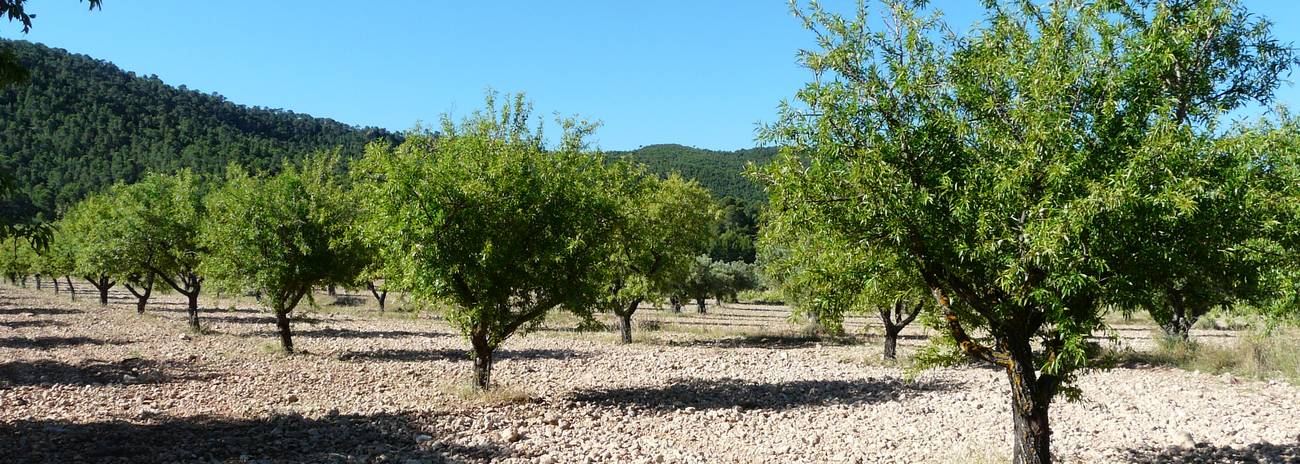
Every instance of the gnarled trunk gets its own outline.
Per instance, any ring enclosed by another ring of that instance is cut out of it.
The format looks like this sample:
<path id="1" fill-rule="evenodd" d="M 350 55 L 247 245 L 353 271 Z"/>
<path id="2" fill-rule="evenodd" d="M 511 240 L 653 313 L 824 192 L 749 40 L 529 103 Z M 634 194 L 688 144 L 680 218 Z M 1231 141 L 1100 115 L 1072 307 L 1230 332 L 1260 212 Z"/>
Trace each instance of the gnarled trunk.
<path id="1" fill-rule="evenodd" d="M 642 299 L 634 299 L 624 308 L 614 311 L 619 318 L 619 324 L 621 339 L 621 343 L 627 344 L 632 342 L 632 318 Z"/>
<path id="2" fill-rule="evenodd" d="M 1185 341 L 1190 339 L 1190 330 L 1200 315 L 1195 311 L 1190 311 L 1186 305 L 1176 303 L 1171 306 L 1171 315 L 1168 320 L 1161 321 L 1159 325 L 1167 336 L 1180 339 Z"/>
<path id="3" fill-rule="evenodd" d="M 1005 367 L 1010 385 L 1014 440 L 1013 447 L 1013 464 L 1048 464 L 1052 462 L 1050 451 L 1051 431 L 1049 423 L 1049 408 L 1054 394 L 1055 384 L 1039 378 L 1034 366 L 1032 349 L 1026 343 L 1021 348 L 1010 350 L 1009 361 Z"/>
<path id="4" fill-rule="evenodd" d="M 697 303 L 698 313 L 701 314 L 706 314 L 706 297 L 697 297 L 696 299 Z"/>
<path id="5" fill-rule="evenodd" d="M 190 329 L 198 333 L 201 329 L 199 318 L 199 309 L 198 300 L 200 292 L 198 283 L 196 282 L 192 291 L 185 294 L 188 300 L 187 309 Z"/>
<path id="6" fill-rule="evenodd" d="M 84 278 L 93 285 L 99 292 L 99 301 L 101 306 L 108 306 L 108 292 L 115 283 L 105 276 L 101 276 L 97 279 L 93 279 L 89 277 Z"/>
<path id="7" fill-rule="evenodd" d="M 59 294 L 60 292 L 59 279 L 58 281 L 57 276 L 51 279 L 53 284 L 55 294 Z"/>
<path id="8" fill-rule="evenodd" d="M 281 345 L 284 352 L 291 354 L 294 352 L 291 329 L 290 320 L 288 316 L 288 311 L 278 308 L 275 311 L 277 325 L 279 332 Z"/>
<path id="9" fill-rule="evenodd" d="M 70 276 L 65 276 L 65 280 L 70 294 L 71 301 L 76 301 L 76 291 L 74 287 Z"/>
<path id="10" fill-rule="evenodd" d="M 138 290 L 129 283 L 124 283 L 124 285 L 132 295 L 137 298 L 137 310 L 138 314 L 143 314 L 151 294 L 154 282 L 153 281 L 153 275 L 150 273 L 140 290 Z"/>
<path id="11" fill-rule="evenodd" d="M 888 326 L 885 331 L 885 336 L 883 358 L 887 360 L 897 360 L 897 342 L 899 333 L 901 328 L 891 330 Z"/>
<path id="12" fill-rule="evenodd" d="M 669 297 L 670 307 L 671 305 L 673 313 L 681 313 L 683 304 L 681 298 L 675 297 Z"/>
<path id="13" fill-rule="evenodd" d="M 883 356 L 884 360 L 897 360 L 897 340 L 902 330 L 916 318 L 922 307 L 922 303 L 916 303 L 909 312 L 906 304 L 901 300 L 895 302 L 892 309 L 880 308 L 879 313 L 884 326 L 885 338 Z"/>
<path id="14" fill-rule="evenodd" d="M 367 284 L 370 291 L 377 301 L 379 309 L 381 312 L 385 311 L 385 304 L 387 293 L 388 293 L 386 289 L 381 291 L 372 282 L 368 282 Z"/>
<path id="15" fill-rule="evenodd" d="M 495 347 L 490 344 L 485 330 L 476 330 L 471 335 L 471 342 L 474 352 L 474 375 L 475 385 L 482 390 L 486 390 L 490 387 L 492 366 Z"/>

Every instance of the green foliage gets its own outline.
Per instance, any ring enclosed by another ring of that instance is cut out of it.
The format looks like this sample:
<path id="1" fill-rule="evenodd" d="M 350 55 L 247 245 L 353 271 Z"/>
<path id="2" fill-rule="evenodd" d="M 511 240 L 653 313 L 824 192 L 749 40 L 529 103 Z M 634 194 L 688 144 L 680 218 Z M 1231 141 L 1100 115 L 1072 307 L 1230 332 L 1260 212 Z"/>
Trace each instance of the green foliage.
<path id="1" fill-rule="evenodd" d="M 607 159 L 614 160 L 626 158 L 646 165 L 651 171 L 664 177 L 676 172 L 686 179 L 696 181 L 719 198 L 733 197 L 744 203 L 761 203 L 766 200 L 761 186 L 746 178 L 743 174 L 748 164 L 762 165 L 770 162 L 777 154 L 777 148 L 765 147 L 732 151 L 714 151 L 673 144 L 648 145 L 635 150 L 623 152 L 606 152 Z"/>
<path id="2" fill-rule="evenodd" d="M 833 231 L 817 227 L 804 216 L 809 210 L 797 209 L 769 215 L 769 220 L 760 232 L 761 266 L 771 285 L 778 287 L 794 307 L 793 316 L 813 318 L 833 332 L 842 332 L 844 318 L 851 314 L 878 314 L 900 303 L 910 307 L 929 298 L 928 292 L 914 264 L 904 257 L 870 246 L 862 246 Z"/>
<path id="3" fill-rule="evenodd" d="M 31 206 L 20 219 L 24 220 L 38 215 L 49 218 L 90 193 L 101 191 L 113 184 L 138 182 L 146 172 L 171 173 L 187 168 L 200 175 L 220 175 L 228 164 L 235 163 L 255 172 L 276 170 L 287 160 L 296 160 L 308 153 L 342 146 L 344 159 L 359 156 L 368 140 L 397 138 L 381 129 L 357 128 L 333 121 L 287 111 L 237 105 L 217 95 L 168 86 L 155 76 L 140 76 L 120 69 L 110 63 L 27 42 L 0 40 L 0 49 L 10 51 L 32 75 L 26 84 L 0 87 L 0 172 L 10 172 L 22 197 L 28 198 Z"/>
<path id="4" fill-rule="evenodd" d="M 602 274 L 608 277 L 607 290 L 601 306 L 622 317 L 624 342 L 631 342 L 631 317 L 641 302 L 671 292 L 671 287 L 688 271 L 694 256 L 700 252 L 710 240 L 715 213 L 711 195 L 696 182 L 684 180 L 675 174 L 663 179 L 645 172 L 644 167 L 620 160 L 606 167 L 605 179 L 618 206 L 618 216 L 610 233 L 608 256 L 603 264 Z"/>
<path id="5" fill-rule="evenodd" d="M 1200 20 L 1240 9 L 1233 1 L 1172 2 L 1199 12 L 1172 29 L 1160 20 L 1168 2 L 1112 2 L 990 3 L 986 19 L 961 37 L 950 33 L 939 17 L 913 8 L 911 2 L 886 2 L 881 9 L 887 29 L 873 30 L 864 5 L 855 18 L 843 18 L 816 7 L 795 12 L 818 36 L 820 49 L 802 52 L 799 60 L 816 75 L 796 96 L 798 104 L 783 104 L 781 121 L 764 129 L 765 137 L 787 147 L 777 161 L 755 174 L 768 185 L 770 208 L 789 222 L 803 221 L 822 239 L 853 245 L 854 252 L 881 263 L 896 262 L 899 275 L 915 275 L 934 294 L 949 333 L 967 355 L 1005 367 L 1012 389 L 1017 462 L 1049 462 L 1047 406 L 1058 393 L 1068 392 L 1078 370 L 1087 366 L 1094 351 L 1089 338 L 1102 326 L 1105 303 L 1127 295 L 1160 293 L 1159 285 L 1193 277 L 1186 273 L 1151 279 L 1137 262 L 1158 262 L 1169 267 L 1224 266 L 1224 256 L 1243 240 L 1237 232 L 1264 224 L 1248 205 L 1254 194 L 1232 195 L 1230 189 L 1253 189 L 1254 154 L 1226 140 L 1210 120 L 1250 99 L 1267 100 L 1276 85 L 1278 73 L 1293 61 L 1288 49 L 1251 58 L 1229 50 L 1241 39 L 1255 40 L 1221 20 Z M 1193 239 L 1206 228 L 1214 243 L 1206 255 L 1196 256 L 1189 243 L 1170 247 L 1171 241 Z M 1244 82 L 1258 90 L 1239 98 L 1211 98 Z M 1204 271 L 1207 281 L 1225 275 L 1221 268 Z M 1212 209 L 1241 206 L 1240 214 Z M 1161 256 L 1133 258 L 1134 252 Z"/>
<path id="6" fill-rule="evenodd" d="M 759 203 L 743 201 L 733 197 L 722 198 L 719 203 L 720 215 L 709 249 L 708 254 L 713 260 L 726 262 L 739 261 L 747 263 L 754 263 L 756 259 L 755 241 L 758 233 Z"/>
<path id="7" fill-rule="evenodd" d="M 121 232 L 123 226 L 117 200 L 110 192 L 92 195 L 70 208 L 57 223 L 59 247 L 70 252 L 72 259 L 68 273 L 85 279 L 116 278 L 138 271 L 137 263 Z"/>
<path id="8" fill-rule="evenodd" d="M 697 300 L 700 312 L 704 311 L 704 300 L 712 297 L 731 302 L 736 302 L 739 292 L 755 289 L 761 285 L 754 265 L 738 261 L 732 262 L 716 261 L 706 255 L 698 255 L 691 263 L 685 274 L 672 287 L 671 294 L 679 300 L 688 299 Z"/>
<path id="9" fill-rule="evenodd" d="M 384 246 L 382 259 L 387 267 L 386 276 L 420 299 L 449 301 L 445 315 L 469 339 L 475 351 L 479 387 L 488 387 L 492 353 L 498 345 L 517 331 L 538 323 L 550 309 L 560 306 L 588 318 L 606 282 L 600 272 L 619 213 L 618 200 L 608 189 L 601 157 L 585 152 L 582 138 L 594 128 L 582 121 L 563 120 L 561 144 L 553 151 L 545 148 L 540 126 L 531 130 L 530 106 L 520 94 L 497 107 L 494 93 L 488 95 L 486 107 L 458 123 L 445 116 L 440 136 L 413 134 L 397 148 L 375 143 L 368 147 L 363 169 L 374 176 L 362 188 L 369 190 L 363 208 L 375 211 L 370 229 Z"/>
<path id="10" fill-rule="evenodd" d="M 308 157 L 300 164 L 287 163 L 276 175 L 252 176 L 237 167 L 230 167 L 225 185 L 206 197 L 208 215 L 203 224 L 198 246 L 207 252 L 201 256 L 200 272 L 224 289 L 235 291 L 253 291 L 264 295 L 277 317 L 284 351 L 293 352 L 288 315 L 314 286 L 352 282 L 363 261 L 350 229 L 355 226 L 356 211 L 347 194 L 338 169 L 338 153 L 324 153 Z"/>

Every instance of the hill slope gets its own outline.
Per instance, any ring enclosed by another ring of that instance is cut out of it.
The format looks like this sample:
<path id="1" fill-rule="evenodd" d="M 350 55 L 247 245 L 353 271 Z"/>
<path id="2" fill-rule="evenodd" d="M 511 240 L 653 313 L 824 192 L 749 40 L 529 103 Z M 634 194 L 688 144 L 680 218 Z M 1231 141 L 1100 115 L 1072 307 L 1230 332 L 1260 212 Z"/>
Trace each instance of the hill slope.
<path id="1" fill-rule="evenodd" d="M 220 173 L 228 163 L 236 162 L 254 169 L 274 169 L 285 158 L 340 146 L 345 155 L 357 155 L 369 139 L 395 137 L 382 129 L 353 127 L 336 121 L 288 111 L 238 105 L 218 95 L 169 86 L 155 76 L 139 76 L 104 61 L 28 42 L 0 40 L 0 46 L 13 51 L 31 74 L 29 83 L 0 89 L 0 169 L 10 170 L 31 204 L 13 205 L 25 215 L 41 213 L 49 218 L 60 207 L 117 181 L 132 182 L 148 171 L 171 171 L 188 167 L 202 173 Z"/>
<path id="2" fill-rule="evenodd" d="M 660 174 L 677 171 L 684 177 L 694 179 L 718 197 L 730 196 L 750 202 L 764 203 L 766 199 L 762 187 L 745 177 L 743 173 L 747 163 L 763 164 L 769 162 L 777 155 L 777 149 L 765 147 L 732 151 L 714 151 L 673 144 L 649 145 L 632 151 L 621 151 L 607 152 L 607 156 L 612 158 L 627 157 L 645 164 L 652 170 Z"/>

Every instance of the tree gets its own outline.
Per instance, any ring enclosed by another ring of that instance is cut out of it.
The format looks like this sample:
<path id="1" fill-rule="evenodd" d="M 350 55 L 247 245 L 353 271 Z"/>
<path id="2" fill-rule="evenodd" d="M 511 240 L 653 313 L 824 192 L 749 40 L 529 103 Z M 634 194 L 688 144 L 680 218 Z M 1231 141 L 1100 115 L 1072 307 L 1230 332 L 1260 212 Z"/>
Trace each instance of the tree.
<path id="1" fill-rule="evenodd" d="M 1164 142 L 1171 148 L 1202 154 L 1202 162 L 1218 164 L 1204 169 L 1208 192 L 1189 213 L 1174 215 L 1159 209 L 1142 212 L 1162 219 L 1151 230 L 1133 230 L 1144 240 L 1132 240 L 1113 265 L 1131 267 L 1134 278 L 1116 300 L 1128 309 L 1145 308 L 1168 335 L 1187 340 L 1191 326 L 1213 308 L 1239 302 L 1259 305 L 1269 298 L 1272 290 L 1261 283 L 1271 268 L 1271 257 L 1251 250 L 1270 216 L 1266 210 L 1275 206 L 1262 199 L 1266 191 L 1255 187 L 1261 164 L 1241 166 L 1237 157 L 1218 155 L 1225 152 L 1243 153 L 1252 150 L 1249 131 L 1217 135 L 1213 129 L 1221 112 L 1250 103 L 1268 106 L 1287 69 L 1297 61 L 1292 49 L 1274 38 L 1267 20 L 1251 15 L 1242 4 L 1230 1 L 1143 1 L 1122 6 L 1119 11 L 1134 31 L 1127 41 L 1129 72 L 1122 83 L 1135 94 L 1128 101 L 1145 103 L 1177 132 Z"/>
<path id="2" fill-rule="evenodd" d="M 98 290 L 100 305 L 108 305 L 108 291 L 118 283 L 118 278 L 131 273 L 135 270 L 130 267 L 131 259 L 116 230 L 119 223 L 114 220 L 117 215 L 114 199 L 109 193 L 105 192 L 90 196 L 70 208 L 56 224 L 61 242 L 60 247 L 69 251 L 72 259 L 70 273 L 84 279 Z"/>
<path id="3" fill-rule="evenodd" d="M 124 224 L 122 236 L 132 254 L 139 262 L 139 269 L 147 275 L 149 289 L 156 277 L 187 298 L 188 324 L 193 331 L 200 331 L 198 300 L 204 279 L 199 270 L 205 252 L 199 237 L 202 223 L 206 214 L 202 191 L 198 177 L 186 169 L 174 174 L 148 174 L 139 182 L 120 188 L 118 194 Z"/>
<path id="4" fill-rule="evenodd" d="M 1168 222 L 1148 211 L 1183 219 L 1217 195 L 1223 169 L 1249 169 L 1250 157 L 1234 150 L 1205 154 L 1194 141 L 1218 137 L 1212 125 L 1179 124 L 1179 105 L 1148 87 L 1169 90 L 1167 83 L 1140 80 L 1154 60 L 1141 49 L 1146 31 L 1175 43 L 1216 34 L 1210 22 L 1192 22 L 1188 31 L 1146 30 L 1123 15 L 1132 8 L 1143 18 L 1157 17 L 1166 4 L 1060 1 L 1039 5 L 1028 1 L 1006 5 L 990 2 L 985 20 L 965 36 L 949 35 L 940 18 L 898 2 L 885 3 L 884 32 L 872 30 L 864 7 L 848 20 L 814 6 L 795 12 L 817 36 L 821 49 L 801 52 L 800 59 L 815 75 L 763 135 L 786 146 L 781 158 L 758 174 L 767 182 L 772 210 L 812 209 L 812 227 L 824 229 L 915 268 L 944 317 L 946 332 L 965 355 L 1002 367 L 1011 385 L 1015 463 L 1050 463 L 1049 405 L 1058 394 L 1076 395 L 1072 382 L 1080 369 L 1089 366 L 1095 345 L 1088 338 L 1102 326 L 1106 301 L 1146 285 L 1120 254 L 1132 249 L 1155 253 L 1162 243 L 1150 234 L 1167 232 Z M 1239 70 L 1229 61 L 1224 69 L 1187 68 L 1197 78 L 1220 83 Z M 1187 105 L 1188 113 L 1216 114 L 1236 106 L 1209 107 L 1197 100 Z M 1174 266 L 1195 265 L 1195 260 L 1174 248 L 1167 261 Z M 1236 4 L 1207 0 L 1169 4 L 1232 9 Z M 1233 215 L 1211 215 L 1214 221 L 1235 222 Z"/>
<path id="5" fill-rule="evenodd" d="M 618 211 L 614 196 L 607 192 L 600 156 L 586 152 L 583 139 L 594 127 L 581 121 L 563 120 L 561 143 L 554 149 L 546 149 L 540 128 L 529 129 L 531 107 L 520 93 L 497 108 L 495 94 L 489 93 L 486 106 L 457 124 L 444 115 L 441 134 L 415 133 L 397 148 L 372 143 L 360 168 L 372 173 L 365 208 L 374 208 L 378 222 L 370 227 L 385 245 L 383 259 L 388 268 L 386 276 L 418 299 L 446 301 L 445 318 L 470 340 L 473 350 L 476 386 L 488 389 L 495 349 L 515 332 L 532 328 L 552 309 L 561 306 L 587 319 L 606 282 L 600 274 Z"/>
<path id="6" fill-rule="evenodd" d="M 815 223 L 815 209 L 788 203 L 789 208 L 778 214 L 768 214 L 767 222 L 760 232 L 761 261 L 766 275 L 794 305 L 794 315 L 812 318 L 834 333 L 842 333 L 844 319 L 847 314 L 878 315 L 884 328 L 883 358 L 890 361 L 897 359 L 897 340 L 902 330 L 914 320 L 926 306 L 927 291 L 919 273 L 907 260 L 897 255 L 886 254 L 876 247 L 859 246 L 830 230 L 808 226 Z"/>
<path id="7" fill-rule="evenodd" d="M 706 300 L 711 296 L 715 295 L 719 286 L 716 269 L 717 263 L 707 255 L 698 255 L 690 263 L 686 273 L 677 280 L 673 287 L 670 298 L 674 301 L 674 311 L 680 311 L 680 302 L 693 299 L 697 302 L 697 310 L 701 315 L 706 312 Z"/>
<path id="8" fill-rule="evenodd" d="M 710 239 L 714 213 L 711 195 L 694 181 L 686 181 L 674 174 L 662 179 L 646 174 L 642 167 L 626 162 L 617 162 L 608 167 L 607 179 L 615 185 L 610 189 L 618 194 L 618 218 L 614 223 L 609 255 L 605 262 L 605 273 L 610 279 L 602 305 L 618 317 L 622 343 L 632 342 L 632 318 L 642 301 L 668 293 L 672 284 L 688 271 L 694 256 L 702 250 Z"/>
<path id="9" fill-rule="evenodd" d="M 200 256 L 199 273 L 217 281 L 222 288 L 238 291 L 254 291 L 263 295 L 275 315 L 282 348 L 287 353 L 294 353 L 289 315 L 316 285 L 352 282 L 362 260 L 348 230 L 354 220 L 354 205 L 348 203 L 338 170 L 338 155 L 328 153 L 309 156 L 300 164 L 287 163 L 277 175 L 256 177 L 234 166 L 230 168 L 225 184 L 207 197 L 205 204 L 208 214 L 202 225 L 199 246 L 205 252 Z"/>

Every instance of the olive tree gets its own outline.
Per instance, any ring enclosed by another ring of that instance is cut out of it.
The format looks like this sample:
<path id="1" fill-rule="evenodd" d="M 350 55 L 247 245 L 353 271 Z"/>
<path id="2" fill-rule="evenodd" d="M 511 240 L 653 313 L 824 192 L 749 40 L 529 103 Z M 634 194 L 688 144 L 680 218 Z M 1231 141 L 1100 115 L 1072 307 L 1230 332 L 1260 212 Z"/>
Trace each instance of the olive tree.
<path id="1" fill-rule="evenodd" d="M 371 144 L 359 169 L 372 173 L 366 207 L 374 210 L 377 223 L 370 227 L 384 245 L 383 259 L 388 268 L 385 276 L 418 299 L 444 301 L 446 319 L 468 339 L 473 349 L 476 385 L 489 388 L 494 352 L 501 343 L 521 329 L 528 330 L 554 308 L 561 306 L 587 319 L 604 288 L 601 265 L 607 255 L 612 230 L 619 217 L 617 201 L 606 189 L 601 158 L 585 150 L 583 138 L 593 127 L 582 122 L 564 121 L 561 144 L 549 150 L 539 129 L 529 128 L 531 107 L 520 93 L 497 108 L 495 95 L 489 94 L 486 107 L 457 123 L 444 115 L 440 134 L 412 133 L 399 147 Z"/>
<path id="2" fill-rule="evenodd" d="M 683 180 L 676 173 L 663 180 L 646 173 L 643 168 L 626 162 L 618 162 L 609 166 L 608 182 L 618 184 L 611 188 L 617 195 L 619 217 L 614 224 L 604 272 L 610 278 L 602 304 L 618 317 L 622 343 L 632 342 L 632 318 L 642 301 L 671 293 L 671 286 L 689 271 L 695 256 L 705 248 L 709 242 L 716 214 L 710 194 L 696 182 Z"/>
<path id="3" fill-rule="evenodd" d="M 1146 55 L 1150 34 L 1177 43 L 1222 33 L 1209 21 L 1188 22 L 1186 34 L 1143 25 L 1167 13 L 1171 3 L 1062 1 L 989 3 L 986 18 L 963 36 L 948 32 L 940 17 L 902 2 L 884 3 L 882 22 L 869 21 L 865 6 L 849 19 L 813 7 L 794 11 L 817 36 L 820 49 L 801 52 L 800 61 L 815 75 L 763 135 L 786 146 L 780 159 L 758 174 L 767 184 L 773 210 L 811 209 L 812 225 L 868 247 L 872 256 L 894 256 L 915 269 L 943 316 L 946 332 L 963 354 L 1003 368 L 1010 385 L 1014 437 L 1013 456 L 1016 463 L 1050 463 L 1049 405 L 1058 394 L 1077 395 L 1072 382 L 1094 353 L 1090 336 L 1104 325 L 1104 304 L 1119 295 L 1136 292 L 1148 285 L 1135 267 L 1121 265 L 1128 250 L 1167 254 L 1171 267 L 1196 264 L 1179 249 L 1159 250 L 1170 219 L 1190 217 L 1200 204 L 1217 197 L 1224 170 L 1247 169 L 1251 159 L 1234 150 L 1207 153 L 1199 149 L 1219 134 L 1210 124 L 1180 124 L 1179 113 L 1228 111 L 1243 101 L 1210 103 L 1194 99 L 1184 108 L 1166 96 L 1170 83 L 1146 79 L 1146 68 L 1168 58 Z M 1219 83 L 1238 72 L 1230 59 L 1224 69 L 1187 67 L 1183 77 Z M 1209 0 L 1173 3 L 1188 7 L 1232 10 L 1235 4 Z M 1232 222 L 1234 215 L 1211 215 L 1211 219 Z"/>
<path id="4" fill-rule="evenodd" d="M 320 154 L 307 157 L 299 164 L 286 163 L 277 175 L 253 176 L 235 166 L 229 167 L 226 183 L 205 198 L 207 214 L 201 227 L 199 246 L 203 251 L 199 266 L 200 273 L 216 281 L 221 288 L 257 292 L 263 296 L 275 316 L 282 349 L 288 353 L 294 352 L 289 315 L 305 296 L 309 298 L 313 286 L 351 282 L 361 262 L 358 246 L 351 240 L 355 209 L 346 199 L 344 186 L 338 171 L 337 154 Z"/>

